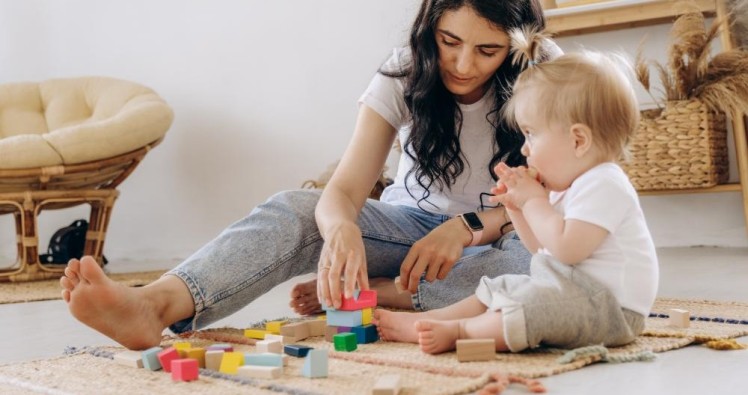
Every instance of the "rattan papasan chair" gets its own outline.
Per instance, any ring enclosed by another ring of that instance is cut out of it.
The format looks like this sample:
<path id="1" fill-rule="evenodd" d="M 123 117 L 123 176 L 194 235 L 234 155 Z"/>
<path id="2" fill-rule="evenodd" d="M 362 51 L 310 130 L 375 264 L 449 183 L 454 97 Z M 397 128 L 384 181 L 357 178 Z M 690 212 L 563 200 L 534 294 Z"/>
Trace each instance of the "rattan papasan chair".
<path id="1" fill-rule="evenodd" d="M 160 142 L 171 125 L 174 115 L 168 104 L 151 89 L 132 82 L 106 77 L 81 77 L 32 82 L 0 84 L 0 214 L 12 214 L 15 219 L 17 251 L 17 261 L 0 270 L 0 281 L 27 281 L 61 277 L 65 262 L 40 263 L 37 219 L 42 210 L 65 208 L 89 203 L 91 210 L 85 241 L 84 254 L 92 256 L 103 264 L 103 248 L 107 227 L 114 202 L 119 193 L 116 188 L 136 167 L 148 151 Z"/>

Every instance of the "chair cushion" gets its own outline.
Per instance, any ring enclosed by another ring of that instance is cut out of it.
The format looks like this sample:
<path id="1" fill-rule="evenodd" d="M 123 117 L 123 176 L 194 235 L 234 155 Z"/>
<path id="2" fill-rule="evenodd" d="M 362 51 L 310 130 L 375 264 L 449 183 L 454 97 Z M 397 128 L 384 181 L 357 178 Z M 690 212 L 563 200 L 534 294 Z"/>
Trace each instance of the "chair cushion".
<path id="1" fill-rule="evenodd" d="M 13 83 L 0 85 L 0 169 L 12 169 L 75 164 L 109 158 L 135 150 L 163 137 L 173 121 L 173 111 L 154 91 L 141 85 L 118 79 L 103 77 L 81 77 L 77 78 L 50 80 L 38 83 Z"/>

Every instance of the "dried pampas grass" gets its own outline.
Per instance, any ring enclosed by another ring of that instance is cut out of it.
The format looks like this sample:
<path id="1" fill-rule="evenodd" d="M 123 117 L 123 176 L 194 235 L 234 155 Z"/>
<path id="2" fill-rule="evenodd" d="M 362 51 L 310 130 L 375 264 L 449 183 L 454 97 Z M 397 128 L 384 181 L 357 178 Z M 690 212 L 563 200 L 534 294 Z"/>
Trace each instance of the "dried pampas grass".
<path id="1" fill-rule="evenodd" d="M 670 33 L 670 45 L 668 49 L 668 59 L 666 65 L 656 62 L 652 62 L 662 85 L 664 98 L 655 102 L 698 99 L 704 102 L 711 111 L 748 111 L 748 52 L 741 49 L 734 49 L 711 56 L 710 44 L 719 34 L 721 28 L 725 28 L 725 21 L 715 21 L 708 29 L 703 15 L 697 7 L 687 3 L 685 13 L 678 17 L 674 23 Z M 651 84 L 649 72 L 650 63 L 642 58 L 640 47 L 635 66 L 637 78 L 645 89 L 653 96 L 650 90 Z M 748 0 L 731 0 L 735 3 L 741 3 L 748 12 Z M 729 18 L 734 23 L 735 17 Z"/>

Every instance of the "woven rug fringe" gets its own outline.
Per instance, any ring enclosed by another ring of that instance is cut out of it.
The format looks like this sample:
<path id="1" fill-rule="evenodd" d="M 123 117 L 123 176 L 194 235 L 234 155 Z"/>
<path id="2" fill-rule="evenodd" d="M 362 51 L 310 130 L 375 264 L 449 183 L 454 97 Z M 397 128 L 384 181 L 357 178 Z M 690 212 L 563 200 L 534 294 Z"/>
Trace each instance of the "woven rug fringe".
<path id="1" fill-rule="evenodd" d="M 564 355 L 557 359 L 557 363 L 566 364 L 571 363 L 582 358 L 597 357 L 594 359 L 606 362 L 615 363 L 619 363 L 639 361 L 651 361 L 657 358 L 653 351 L 645 350 L 624 355 L 617 355 L 611 356 L 608 349 L 601 345 L 596 345 L 592 346 L 583 347 L 568 351 Z"/>

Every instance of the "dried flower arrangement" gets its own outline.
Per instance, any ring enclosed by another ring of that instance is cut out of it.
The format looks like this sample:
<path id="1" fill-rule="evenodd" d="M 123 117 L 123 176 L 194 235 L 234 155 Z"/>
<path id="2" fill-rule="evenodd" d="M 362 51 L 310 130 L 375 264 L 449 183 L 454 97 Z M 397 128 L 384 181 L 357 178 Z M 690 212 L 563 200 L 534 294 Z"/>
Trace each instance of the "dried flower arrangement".
<path id="1" fill-rule="evenodd" d="M 643 60 L 640 48 L 635 61 L 636 77 L 661 109 L 663 101 L 676 101 L 697 99 L 705 104 L 710 111 L 734 112 L 748 110 L 748 52 L 738 48 L 727 50 L 711 56 L 711 43 L 718 35 L 726 21 L 716 21 L 707 29 L 703 14 L 694 5 L 686 5 L 687 11 L 678 17 L 673 24 L 670 34 L 670 45 L 668 49 L 668 59 L 666 65 L 656 62 L 651 62 L 657 72 L 662 85 L 664 96 L 660 101 L 652 95 L 650 81 L 650 62 Z"/>

